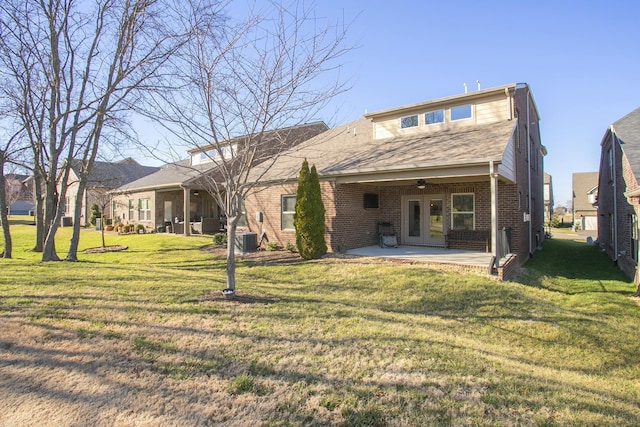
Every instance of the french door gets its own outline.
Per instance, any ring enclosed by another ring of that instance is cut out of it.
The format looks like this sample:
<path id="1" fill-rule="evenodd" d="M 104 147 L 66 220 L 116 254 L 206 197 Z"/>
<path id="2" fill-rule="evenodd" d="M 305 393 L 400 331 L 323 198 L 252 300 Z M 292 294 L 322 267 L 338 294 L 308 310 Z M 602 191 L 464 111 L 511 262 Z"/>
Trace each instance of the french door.
<path id="1" fill-rule="evenodd" d="M 442 195 L 421 195 L 419 196 L 403 196 L 402 201 L 402 213 L 403 219 L 402 235 L 404 244 L 416 245 L 444 246 L 444 204 Z"/>

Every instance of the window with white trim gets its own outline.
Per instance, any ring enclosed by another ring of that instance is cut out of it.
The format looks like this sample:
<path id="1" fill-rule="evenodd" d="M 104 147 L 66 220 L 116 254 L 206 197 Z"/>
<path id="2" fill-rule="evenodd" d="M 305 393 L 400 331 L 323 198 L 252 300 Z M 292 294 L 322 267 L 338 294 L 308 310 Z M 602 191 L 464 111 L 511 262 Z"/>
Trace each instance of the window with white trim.
<path id="1" fill-rule="evenodd" d="M 281 195 L 281 230 L 295 230 L 294 221 L 295 210 L 296 200 L 296 195 Z"/>
<path id="2" fill-rule="evenodd" d="M 134 201 L 133 199 L 129 199 L 128 202 L 128 220 L 131 221 L 134 219 Z"/>
<path id="3" fill-rule="evenodd" d="M 461 193 L 457 194 L 452 194 L 452 212 L 451 229 L 464 229 L 471 230 L 475 229 L 475 202 L 473 193 Z"/>
<path id="4" fill-rule="evenodd" d="M 139 199 L 139 220 L 142 221 L 150 221 L 151 219 L 150 199 Z"/>
<path id="5" fill-rule="evenodd" d="M 417 127 L 419 123 L 418 119 L 418 115 L 413 115 L 409 116 L 401 117 L 400 121 L 401 129 L 413 127 Z"/>
<path id="6" fill-rule="evenodd" d="M 472 117 L 472 109 L 470 104 L 465 104 L 467 105 L 462 105 L 450 108 L 451 121 L 461 120 L 468 119 Z"/>
<path id="7" fill-rule="evenodd" d="M 444 121 L 444 111 L 445 110 L 442 109 L 438 110 L 432 111 L 425 113 L 425 124 L 427 125 L 432 124 L 443 123 Z"/>

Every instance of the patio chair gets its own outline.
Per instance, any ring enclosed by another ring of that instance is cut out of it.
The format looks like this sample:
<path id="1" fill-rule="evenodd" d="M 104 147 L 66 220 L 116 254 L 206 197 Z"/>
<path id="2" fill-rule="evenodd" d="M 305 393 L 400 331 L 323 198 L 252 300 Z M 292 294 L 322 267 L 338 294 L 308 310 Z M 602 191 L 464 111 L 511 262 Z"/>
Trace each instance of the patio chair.
<path id="1" fill-rule="evenodd" d="M 380 222 L 378 225 L 379 242 L 381 248 L 389 247 L 398 248 L 397 237 L 390 222 Z"/>

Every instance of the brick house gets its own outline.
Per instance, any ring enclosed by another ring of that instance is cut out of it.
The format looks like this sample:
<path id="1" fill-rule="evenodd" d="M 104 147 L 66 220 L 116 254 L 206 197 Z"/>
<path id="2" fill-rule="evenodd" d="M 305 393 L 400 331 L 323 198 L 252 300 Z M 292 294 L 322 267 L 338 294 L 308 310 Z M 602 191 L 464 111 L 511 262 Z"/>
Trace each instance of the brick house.
<path id="1" fill-rule="evenodd" d="M 373 245 L 379 242 L 378 227 L 379 222 L 391 222 L 401 245 L 447 246 L 453 248 L 489 250 L 500 259 L 498 248 L 502 236 L 509 235 L 510 251 L 521 264 L 539 247 L 544 237 L 543 157 L 547 153 L 540 140 L 539 115 L 528 84 L 512 84 L 367 114 L 356 120 L 323 133 L 285 152 L 267 172 L 255 167 L 255 176 L 261 175 L 260 186 L 246 200 L 248 227 L 283 245 L 296 240 L 293 219 L 298 172 L 305 157 L 318 170 L 326 213 L 326 239 L 328 247 L 334 250 L 340 245 L 355 248 Z M 457 230 L 486 234 L 489 242 L 448 239 Z"/>
<path id="2" fill-rule="evenodd" d="M 598 195 L 598 182 L 599 172 L 581 172 L 572 174 L 572 200 L 573 222 L 573 227 L 577 229 L 586 230 L 597 230 L 597 208 L 595 205 Z"/>
<path id="3" fill-rule="evenodd" d="M 157 171 L 160 168 L 140 165 L 130 157 L 117 162 L 111 162 L 95 161 L 87 179 L 86 187 L 80 199 L 77 199 L 77 194 L 79 182 L 83 167 L 83 162 L 78 160 L 73 162 L 67 182 L 68 186 L 65 201 L 65 212 L 64 217 L 69 218 L 67 221 L 63 220 L 63 225 L 71 225 L 76 205 L 81 204 L 81 213 L 80 217 L 81 225 L 89 225 L 90 210 L 91 204 L 104 205 L 104 215 L 108 218 L 112 218 L 112 206 L 109 202 L 108 191 Z M 58 187 L 60 192 L 60 183 Z"/>
<path id="4" fill-rule="evenodd" d="M 126 224 L 141 224 L 149 231 L 162 229 L 166 231 L 181 234 L 201 233 L 210 234 L 220 231 L 224 226 L 224 213 L 209 192 L 210 188 L 206 183 L 207 178 L 222 182 L 217 163 L 219 156 L 223 156 L 226 160 L 233 162 L 233 153 L 240 149 L 246 138 L 241 136 L 221 143 L 221 147 L 210 145 L 189 150 L 189 158 L 177 162 L 164 165 L 155 172 L 121 186 L 111 192 L 114 217 L 120 222 Z M 264 144 L 259 151 L 260 157 L 255 158 L 254 163 L 259 163 L 272 157 L 284 148 L 288 149 L 327 130 L 327 125 L 321 121 L 265 132 L 259 143 Z M 245 228 L 245 221 L 241 219 L 240 227 Z"/>
<path id="5" fill-rule="evenodd" d="M 634 280 L 636 284 L 640 283 L 638 272 L 638 219 L 640 208 L 640 186 L 637 181 L 640 176 L 640 107 L 609 126 L 601 142 L 601 155 L 599 171 L 597 208 L 598 216 L 598 242 L 601 246 L 625 273 Z"/>

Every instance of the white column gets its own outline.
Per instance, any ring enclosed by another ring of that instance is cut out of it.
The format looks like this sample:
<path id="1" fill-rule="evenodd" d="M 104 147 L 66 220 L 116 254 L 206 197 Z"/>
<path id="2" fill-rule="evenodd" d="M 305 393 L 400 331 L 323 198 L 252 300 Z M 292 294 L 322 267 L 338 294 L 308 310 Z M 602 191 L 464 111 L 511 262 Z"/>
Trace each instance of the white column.
<path id="1" fill-rule="evenodd" d="M 184 235 L 189 237 L 190 233 L 190 188 L 183 188 L 184 200 Z"/>
<path id="2" fill-rule="evenodd" d="M 491 249 L 493 257 L 497 257 L 498 251 L 497 252 L 498 232 L 498 173 L 496 173 L 494 169 L 494 164 L 491 160 L 489 165 L 490 171 L 491 205 Z"/>

